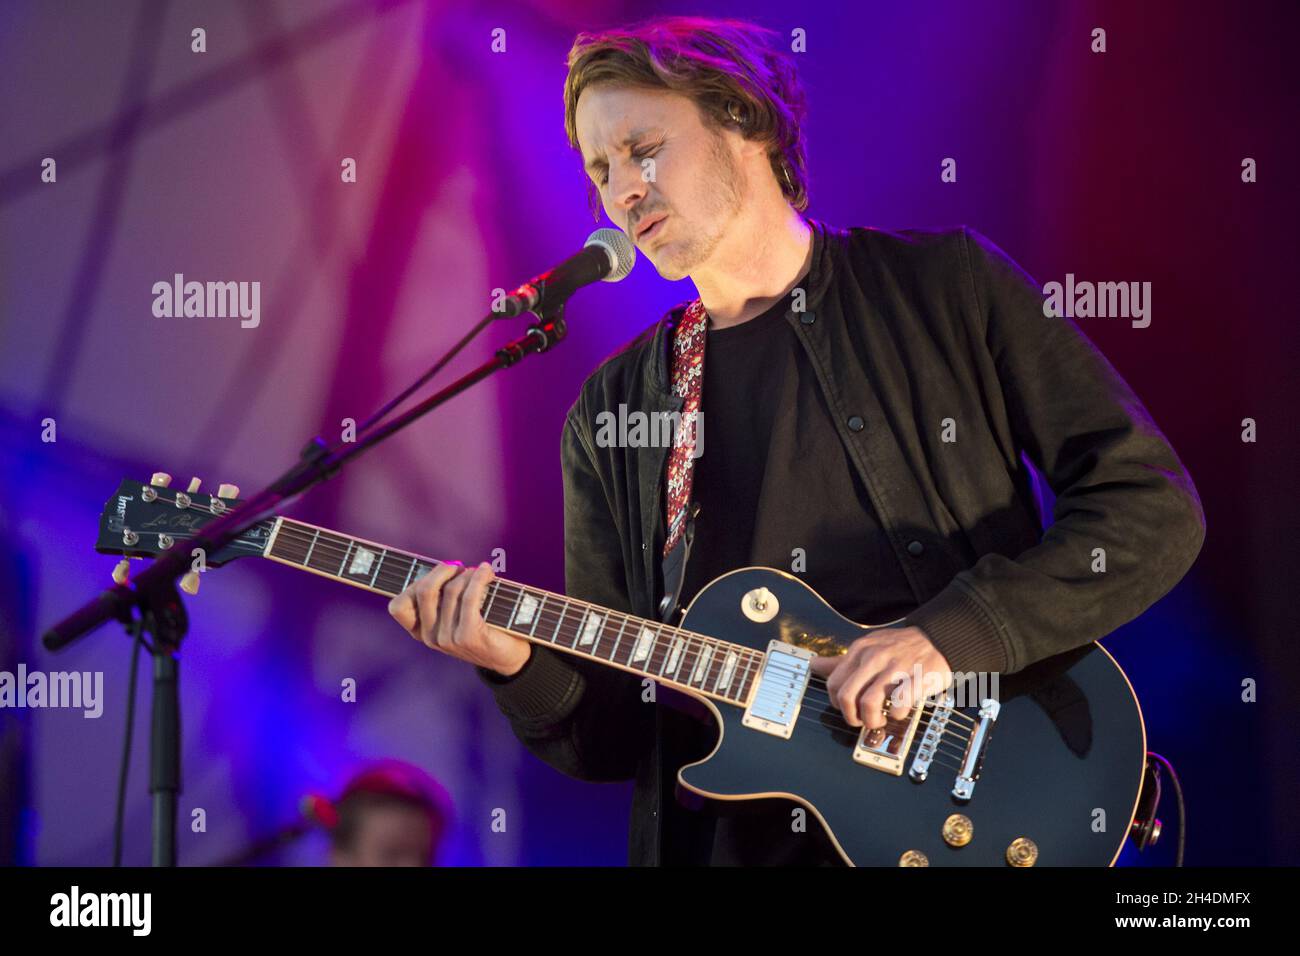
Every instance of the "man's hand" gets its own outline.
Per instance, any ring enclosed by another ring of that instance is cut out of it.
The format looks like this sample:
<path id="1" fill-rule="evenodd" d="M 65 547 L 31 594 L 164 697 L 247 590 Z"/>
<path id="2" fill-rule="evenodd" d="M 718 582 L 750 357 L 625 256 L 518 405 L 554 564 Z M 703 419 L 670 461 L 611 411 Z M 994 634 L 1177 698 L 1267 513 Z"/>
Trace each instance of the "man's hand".
<path id="1" fill-rule="evenodd" d="M 491 566 L 485 562 L 470 572 L 458 562 L 448 562 L 437 566 L 391 600 L 388 609 L 391 616 L 413 637 L 431 648 L 510 677 L 522 668 L 531 654 L 531 643 L 486 623 L 480 611 L 487 587 L 494 578 Z"/>
<path id="2" fill-rule="evenodd" d="M 889 718 L 896 720 L 906 717 L 914 703 L 946 688 L 952 682 L 952 673 L 947 661 L 918 627 L 879 629 L 854 641 L 843 656 L 820 656 L 812 660 L 813 673 L 827 678 L 827 691 L 832 703 L 839 707 L 851 727 L 884 728 L 886 720 L 883 710 L 887 693 L 890 698 Z"/>

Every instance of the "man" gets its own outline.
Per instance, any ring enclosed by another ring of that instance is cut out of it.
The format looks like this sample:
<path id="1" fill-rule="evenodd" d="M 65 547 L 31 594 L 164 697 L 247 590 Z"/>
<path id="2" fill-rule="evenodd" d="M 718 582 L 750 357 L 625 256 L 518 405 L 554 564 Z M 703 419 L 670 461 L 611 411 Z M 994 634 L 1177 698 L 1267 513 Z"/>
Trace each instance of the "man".
<path id="1" fill-rule="evenodd" d="M 369 767 L 351 779 L 336 802 L 316 811 L 325 817 L 330 836 L 330 862 L 332 866 L 351 867 L 426 867 L 434 865 L 449 822 L 451 802 L 445 790 L 423 770 L 404 761 L 386 760 Z"/>
<path id="2" fill-rule="evenodd" d="M 608 217 L 628 234 L 666 279 L 691 278 L 700 297 L 675 309 L 593 372 L 569 412 L 563 434 L 566 588 L 570 596 L 652 619 L 676 569 L 693 508 L 693 545 L 679 593 L 687 600 L 716 575 L 743 565 L 792 568 L 845 617 L 864 623 L 899 622 L 855 642 L 844 656 L 818 659 L 815 669 L 851 727 L 883 727 L 885 702 L 900 716 L 933 687 L 913 687 L 909 674 L 950 683 L 952 670 L 1010 672 L 1099 638 L 1143 611 L 1184 576 L 1205 534 L 1199 500 L 1182 464 L 1126 384 L 1068 320 L 1044 314 L 1042 292 L 992 244 L 970 230 L 888 233 L 867 229 L 837 230 L 805 217 L 804 98 L 787 57 L 764 48 L 761 29 L 732 21 L 668 18 L 597 36 L 581 35 L 570 52 L 565 125 Z M 809 864 L 840 862 L 817 825 L 797 833 L 787 801 L 769 800 L 733 809 L 684 805 L 674 794 L 675 771 L 709 753 L 715 739 L 680 694 L 660 688 L 658 703 L 646 703 L 636 677 L 525 642 L 484 624 L 480 613 L 491 569 L 438 568 L 393 601 L 389 611 L 415 638 L 476 665 L 522 742 L 553 767 L 585 780 L 636 780 L 628 847 L 630 863 Z M 653 448 L 608 447 L 597 438 L 596 415 L 620 406 L 647 412 L 699 409 L 706 424 L 699 460 Z M 1044 534 L 1023 452 L 1056 493 L 1055 522 Z"/>

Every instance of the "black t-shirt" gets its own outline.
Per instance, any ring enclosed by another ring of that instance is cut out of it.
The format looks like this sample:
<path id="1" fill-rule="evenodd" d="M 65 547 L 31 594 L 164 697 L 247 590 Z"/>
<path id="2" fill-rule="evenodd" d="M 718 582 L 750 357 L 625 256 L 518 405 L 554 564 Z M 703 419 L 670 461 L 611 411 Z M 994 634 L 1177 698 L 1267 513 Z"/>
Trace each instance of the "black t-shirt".
<path id="1" fill-rule="evenodd" d="M 683 605 L 716 576 L 744 566 L 767 566 L 796 573 L 846 618 L 869 624 L 887 623 L 915 609 L 915 599 L 835 426 L 809 360 L 786 316 L 792 300 L 789 295 L 761 315 L 735 326 L 707 331 L 702 389 L 702 453 L 694 463 L 692 499 L 701 506 L 682 590 Z M 792 832 L 791 811 L 797 804 L 784 800 L 745 801 L 723 808 L 712 802 L 695 811 L 665 799 L 664 862 L 724 865 L 797 865 L 840 861 L 810 813 L 805 834 Z M 701 759 L 711 747 L 710 726 L 679 712 L 667 714 L 677 730 L 665 734 L 665 774 L 673 783 L 680 765 Z"/>

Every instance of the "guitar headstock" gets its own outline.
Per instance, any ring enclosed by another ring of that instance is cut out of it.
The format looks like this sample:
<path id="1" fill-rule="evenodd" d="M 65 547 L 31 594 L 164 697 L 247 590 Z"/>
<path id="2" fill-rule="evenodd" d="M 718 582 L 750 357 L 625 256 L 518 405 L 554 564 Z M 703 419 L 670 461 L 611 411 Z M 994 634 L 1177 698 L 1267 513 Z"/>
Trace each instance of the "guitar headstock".
<path id="1" fill-rule="evenodd" d="M 153 557 L 173 548 L 182 547 L 205 525 L 243 503 L 238 498 L 238 487 L 222 484 L 214 496 L 198 492 L 199 479 L 192 479 L 186 491 L 170 488 L 171 476 L 161 472 L 155 474 L 149 483 L 124 478 L 111 500 L 107 501 L 100 520 L 96 551 L 131 558 Z M 213 553 L 196 556 L 202 567 L 218 567 L 236 558 L 264 554 L 274 519 L 266 519 L 255 524 L 236 539 Z M 191 571 L 182 581 L 182 587 L 191 593 L 197 591 L 197 572 Z M 114 581 L 125 583 L 125 561 L 114 572 Z"/>

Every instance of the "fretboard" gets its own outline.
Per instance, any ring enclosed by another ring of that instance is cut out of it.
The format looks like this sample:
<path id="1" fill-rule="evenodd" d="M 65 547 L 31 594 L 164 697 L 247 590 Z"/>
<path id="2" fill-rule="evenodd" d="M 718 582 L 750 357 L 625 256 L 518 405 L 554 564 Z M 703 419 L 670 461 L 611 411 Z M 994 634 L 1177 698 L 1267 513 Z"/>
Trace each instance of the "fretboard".
<path id="1" fill-rule="evenodd" d="M 660 682 L 743 707 L 764 659 L 757 650 L 498 578 L 488 586 L 481 610 L 487 623 L 522 638 L 655 679 Z M 274 519 L 265 557 L 381 594 L 396 595 L 442 562 L 281 517 Z"/>

